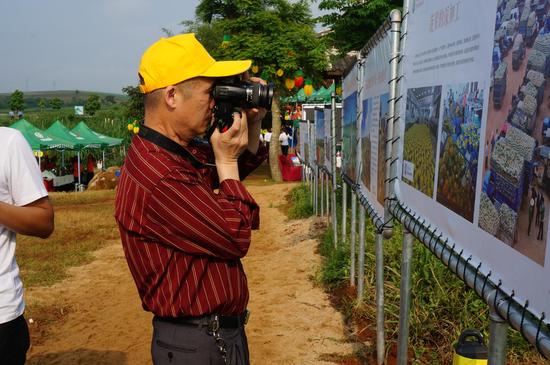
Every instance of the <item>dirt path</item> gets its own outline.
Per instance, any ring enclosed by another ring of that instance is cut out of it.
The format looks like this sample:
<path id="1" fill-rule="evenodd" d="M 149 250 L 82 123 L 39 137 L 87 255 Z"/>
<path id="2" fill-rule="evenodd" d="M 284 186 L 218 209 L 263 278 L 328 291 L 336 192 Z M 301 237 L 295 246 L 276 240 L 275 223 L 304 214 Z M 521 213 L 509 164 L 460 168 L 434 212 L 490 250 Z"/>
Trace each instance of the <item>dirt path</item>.
<path id="1" fill-rule="evenodd" d="M 314 219 L 295 221 L 288 221 L 278 208 L 284 201 L 284 197 L 293 185 L 281 184 L 265 186 L 253 186 L 248 188 L 261 206 L 261 229 L 253 234 L 253 244 L 244 262 L 249 281 L 251 296 L 249 307 L 252 314 L 247 328 L 252 364 L 326 364 L 323 359 L 352 353 L 351 345 L 345 342 L 342 318 L 331 306 L 321 288 L 315 286 L 310 278 L 315 272 L 320 260 L 315 251 L 317 242 L 313 239 Z M 96 259 L 91 264 L 71 269 L 70 278 L 52 287 L 31 289 L 26 292 L 27 301 L 70 309 L 60 322 L 51 325 L 49 337 L 41 344 L 33 346 L 30 350 L 27 363 L 31 365 L 46 364 L 66 365 L 81 364 L 89 365 L 150 364 L 151 315 L 142 310 L 133 281 L 128 270 L 120 243 L 114 241 L 106 247 L 96 252 Z M 31 325 L 31 331 L 39 329 L 42 324 L 37 317 Z"/>

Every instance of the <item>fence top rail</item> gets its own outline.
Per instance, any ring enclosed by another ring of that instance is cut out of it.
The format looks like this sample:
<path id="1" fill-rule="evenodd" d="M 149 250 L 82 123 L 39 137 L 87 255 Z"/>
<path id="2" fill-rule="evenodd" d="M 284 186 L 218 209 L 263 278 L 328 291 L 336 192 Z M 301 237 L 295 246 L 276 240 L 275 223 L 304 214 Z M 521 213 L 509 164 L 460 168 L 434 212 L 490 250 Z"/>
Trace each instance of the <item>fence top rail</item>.
<path id="1" fill-rule="evenodd" d="M 526 340 L 537 347 L 538 352 L 546 358 L 550 360 L 550 324 L 545 322 L 546 316 L 544 312 L 539 317 L 529 310 L 529 300 L 522 304 L 515 299 L 513 290 L 508 294 L 502 287 L 503 283 L 499 280 L 496 285 L 491 278 L 491 270 L 486 274 L 480 271 L 483 263 L 479 262 L 477 266 L 472 263 L 472 256 L 465 257 L 463 250 L 459 252 L 455 251 L 456 244 L 436 228 L 432 226 L 418 216 L 414 211 L 399 200 L 391 200 L 389 207 L 391 214 L 402 223 L 405 228 L 409 231 L 460 279 L 477 293 L 479 297 L 483 300 L 514 328 L 519 331 Z"/>
<path id="2" fill-rule="evenodd" d="M 367 214 L 371 219 L 376 229 L 377 233 L 382 233 L 386 227 L 383 219 L 376 211 L 373 205 L 368 197 L 364 195 L 360 188 L 360 184 L 353 182 L 347 175 L 343 174 L 341 175 L 344 182 L 348 184 L 356 195 L 359 200 L 360 204 L 366 209 Z"/>

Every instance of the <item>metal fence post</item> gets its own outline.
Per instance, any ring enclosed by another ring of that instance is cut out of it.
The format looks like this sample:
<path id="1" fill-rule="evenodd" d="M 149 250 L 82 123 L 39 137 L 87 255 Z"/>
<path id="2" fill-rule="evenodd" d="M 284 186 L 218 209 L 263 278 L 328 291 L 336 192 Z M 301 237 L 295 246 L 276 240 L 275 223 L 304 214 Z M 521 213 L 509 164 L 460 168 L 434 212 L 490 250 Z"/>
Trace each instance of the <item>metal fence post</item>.
<path id="1" fill-rule="evenodd" d="M 355 266 L 356 257 L 355 253 L 356 247 L 356 221 L 357 199 L 356 195 L 352 190 L 351 197 L 351 217 L 350 250 L 351 260 L 350 267 L 350 286 L 356 286 L 355 276 L 355 272 L 356 264 Z"/>
<path id="2" fill-rule="evenodd" d="M 326 197 L 326 212 L 327 218 L 331 219 L 330 218 L 331 207 L 330 200 L 330 193 L 331 189 L 330 176 L 327 174 L 325 174 L 326 186 L 326 191 L 325 189 Z"/>
<path id="3" fill-rule="evenodd" d="M 365 210 L 364 206 L 360 203 L 359 210 L 359 243 L 358 264 L 357 293 L 358 305 L 362 302 L 363 298 L 364 284 L 364 273 L 365 251 Z"/>
<path id="4" fill-rule="evenodd" d="M 505 365 L 506 363 L 507 334 L 508 325 L 506 321 L 497 313 L 495 309 L 490 306 L 489 321 L 490 319 L 489 332 L 490 332 L 488 360 L 488 365 Z"/>
<path id="5" fill-rule="evenodd" d="M 321 217 L 324 217 L 325 215 L 325 174 L 321 168 L 319 171 L 319 176 L 321 180 L 321 191 L 319 195 L 319 198 L 321 206 Z"/>
<path id="6" fill-rule="evenodd" d="M 403 234 L 402 257 L 401 271 L 400 292 L 399 326 L 397 357 L 397 365 L 407 365 L 409 330 L 410 302 L 411 288 L 411 273 L 413 244 L 413 236 L 409 231 L 405 229 Z"/>
<path id="7" fill-rule="evenodd" d="M 332 179 L 332 218 L 333 236 L 334 246 L 336 247 L 338 242 L 337 221 L 337 210 L 336 195 L 338 186 L 337 185 L 337 178 L 336 171 L 337 173 L 336 158 L 336 94 L 334 91 L 331 95 L 331 121 L 332 119 L 331 128 L 331 155 L 332 163 L 331 161 Z"/>
<path id="8" fill-rule="evenodd" d="M 314 203 L 313 201 L 315 215 L 318 215 L 318 188 L 319 190 L 318 183 L 318 167 L 315 165 L 314 164 L 313 171 L 313 179 L 314 185 L 313 183 L 314 197 Z"/>
<path id="9" fill-rule="evenodd" d="M 342 183 L 342 224 L 342 242 L 346 242 L 346 234 L 347 214 L 347 182 L 346 184 L 343 180 Z"/>
<path id="10" fill-rule="evenodd" d="M 377 334 L 376 338 L 377 356 L 377 364 L 380 365 L 384 364 L 385 352 L 385 346 L 384 323 L 385 318 L 384 313 L 384 264 L 383 241 L 383 237 L 379 232 L 376 235 L 375 249 L 376 267 L 376 306 L 377 310 L 376 312 Z"/>

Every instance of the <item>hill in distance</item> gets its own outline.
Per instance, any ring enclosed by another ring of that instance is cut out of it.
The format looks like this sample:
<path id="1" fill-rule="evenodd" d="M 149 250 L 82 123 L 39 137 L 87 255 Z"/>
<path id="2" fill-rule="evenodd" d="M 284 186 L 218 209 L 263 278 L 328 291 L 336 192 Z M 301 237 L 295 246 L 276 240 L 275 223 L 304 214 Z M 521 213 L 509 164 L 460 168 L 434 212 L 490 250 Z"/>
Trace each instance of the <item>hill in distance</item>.
<path id="1" fill-rule="evenodd" d="M 127 100 L 127 95 L 111 93 L 79 90 L 56 90 L 52 91 L 23 91 L 26 109 L 38 107 L 39 100 L 44 100 L 47 102 L 55 98 L 58 98 L 63 101 L 63 105 L 66 106 L 84 105 L 91 94 L 95 94 L 99 96 L 102 101 L 109 100 L 109 102 L 119 103 Z M 0 109 L 9 109 L 9 98 L 12 93 L 0 93 Z"/>

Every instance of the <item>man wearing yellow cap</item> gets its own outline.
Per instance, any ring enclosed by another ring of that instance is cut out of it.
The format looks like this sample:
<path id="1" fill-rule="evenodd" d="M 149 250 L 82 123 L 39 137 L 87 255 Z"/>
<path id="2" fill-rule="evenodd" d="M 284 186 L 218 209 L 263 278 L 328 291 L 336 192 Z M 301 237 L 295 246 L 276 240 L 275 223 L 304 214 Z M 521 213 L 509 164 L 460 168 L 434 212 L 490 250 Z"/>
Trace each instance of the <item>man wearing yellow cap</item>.
<path id="1" fill-rule="evenodd" d="M 249 364 L 248 347 L 244 327 L 247 320 L 248 286 L 240 259 L 248 252 L 252 230 L 259 226 L 259 207 L 240 181 L 267 157 L 267 150 L 259 144 L 260 125 L 266 109 L 249 109 L 233 115 L 233 125 L 222 134 L 216 127 L 208 142 L 198 137 L 204 135 L 213 123 L 213 110 L 215 103 L 212 94 L 216 79 L 246 73 L 252 61 L 215 61 L 191 33 L 158 40 L 144 52 L 139 69 L 140 89 L 144 93 L 145 120 L 128 151 L 116 195 L 116 216 L 127 261 L 145 310 L 154 313 L 153 325 L 152 354 L 153 364 Z M 252 82 L 264 82 L 252 78 Z"/>

